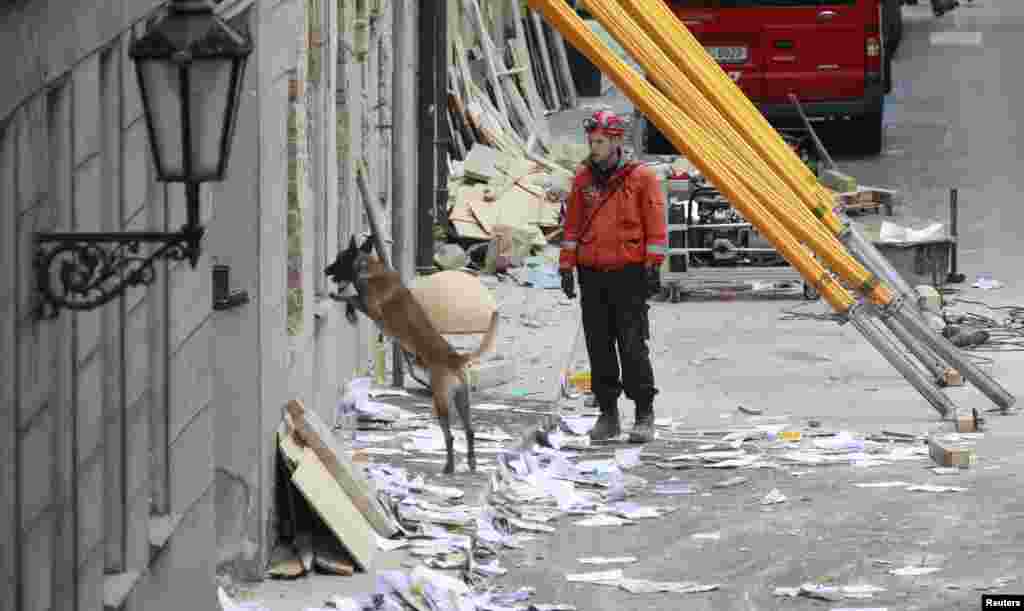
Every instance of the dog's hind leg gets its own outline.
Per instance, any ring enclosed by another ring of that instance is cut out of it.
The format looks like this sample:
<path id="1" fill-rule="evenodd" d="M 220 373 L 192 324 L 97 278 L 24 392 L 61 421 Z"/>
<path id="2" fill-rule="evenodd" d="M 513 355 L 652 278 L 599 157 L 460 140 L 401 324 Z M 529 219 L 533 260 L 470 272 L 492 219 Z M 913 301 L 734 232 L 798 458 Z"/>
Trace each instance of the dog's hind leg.
<path id="1" fill-rule="evenodd" d="M 454 473 L 455 464 L 454 455 L 454 441 L 451 429 L 449 405 L 451 401 L 450 382 L 445 372 L 435 370 L 431 376 L 431 385 L 433 393 L 434 407 L 435 414 L 443 433 L 446 449 L 446 462 L 442 473 L 449 475 Z"/>
<path id="2" fill-rule="evenodd" d="M 456 409 L 464 426 L 465 434 L 467 442 L 467 459 L 470 472 L 476 472 L 476 460 L 474 442 L 475 434 L 471 420 L 470 409 L 469 387 L 467 381 L 463 377 L 453 392 L 453 401 Z"/>

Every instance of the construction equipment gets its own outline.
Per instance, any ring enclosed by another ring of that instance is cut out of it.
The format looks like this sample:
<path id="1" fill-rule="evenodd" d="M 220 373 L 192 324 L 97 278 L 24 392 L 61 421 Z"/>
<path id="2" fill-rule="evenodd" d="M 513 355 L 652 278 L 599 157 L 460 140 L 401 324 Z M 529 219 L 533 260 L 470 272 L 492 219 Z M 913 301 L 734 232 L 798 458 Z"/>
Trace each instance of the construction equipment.
<path id="1" fill-rule="evenodd" d="M 849 253 L 839 237 L 857 233 L 832 212 L 832 198 L 719 67 L 660 0 L 588 0 L 586 8 L 656 82 L 649 83 L 606 47 L 562 0 L 529 0 L 530 4 L 610 78 L 703 173 L 806 279 L 835 310 L 861 333 L 944 418 L 957 411 L 947 396 L 897 347 L 896 340 L 884 333 L 880 325 L 905 327 L 912 344 L 925 345 L 951 364 L 1004 410 L 1012 406 L 1016 399 L 922 321 L 916 305 L 891 289 L 882 258 L 866 240 L 847 242 L 869 265 L 865 266 Z M 862 303 L 855 299 L 850 290 L 860 293 Z"/>

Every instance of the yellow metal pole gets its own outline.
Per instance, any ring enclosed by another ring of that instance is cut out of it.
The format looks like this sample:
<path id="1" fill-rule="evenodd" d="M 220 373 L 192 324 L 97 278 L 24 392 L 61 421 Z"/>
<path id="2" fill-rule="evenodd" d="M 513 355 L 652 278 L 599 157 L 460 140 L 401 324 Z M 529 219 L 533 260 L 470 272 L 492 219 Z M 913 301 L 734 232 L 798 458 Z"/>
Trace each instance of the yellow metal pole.
<path id="1" fill-rule="evenodd" d="M 777 174 L 806 196 L 801 199 L 833 234 L 838 235 L 844 230 L 844 224 L 832 211 L 832 198 L 805 164 L 800 160 L 739 87 L 707 52 L 702 45 L 662 0 L 617 0 L 618 4 L 636 20 L 678 68 L 684 72 L 705 95 L 748 140 L 774 168 Z"/>
<path id="2" fill-rule="evenodd" d="M 893 299 L 889 289 L 850 255 L 834 235 L 830 233 L 797 201 L 799 197 L 765 162 L 742 137 L 737 129 L 724 119 L 673 63 L 629 16 L 609 7 L 615 5 L 609 0 L 602 2 L 591 0 L 586 3 L 587 9 L 647 71 L 663 91 L 669 92 L 669 96 L 680 110 L 716 136 L 709 141 L 699 144 L 719 144 L 740 158 L 744 171 L 740 173 L 740 179 L 748 184 L 755 197 L 769 210 L 798 238 L 804 242 L 836 272 L 847 283 L 879 304 L 885 304 Z"/>
<path id="3" fill-rule="evenodd" d="M 605 19 L 613 12 L 605 3 L 593 8 L 596 3 L 587 1 L 583 3 L 619 43 L 647 70 L 655 84 L 678 106 L 693 117 L 711 132 L 716 134 L 731 148 L 748 161 L 751 170 L 744 178 L 755 182 L 751 186 L 755 193 L 773 192 L 787 205 L 789 212 L 784 218 L 794 219 L 801 218 L 824 240 L 829 241 L 832 234 L 815 219 L 810 210 L 793 200 L 806 197 L 809 205 L 813 198 L 807 189 L 802 189 L 778 176 L 778 170 L 767 165 L 761 150 L 755 150 L 744 138 L 743 128 L 727 122 L 720 109 L 707 99 L 703 92 L 676 70 L 678 66 L 648 37 L 641 26 L 629 17 L 616 14 L 614 19 Z M 816 185 L 816 178 L 803 166 L 812 183 Z M 841 244 L 835 239 L 831 247 L 841 250 Z M 846 265 L 852 265 L 854 260 L 850 258 Z"/>
<path id="4" fill-rule="evenodd" d="M 715 141 L 702 126 L 691 119 L 657 89 L 610 51 L 562 0 L 529 0 L 530 7 L 540 12 L 624 92 L 635 102 L 642 112 L 653 119 L 659 128 L 732 201 L 746 218 L 759 229 L 778 251 L 783 255 L 838 313 L 846 314 L 854 304 L 852 296 L 838 284 L 806 248 L 790 235 L 786 230 L 761 204 L 736 173 L 743 161 Z M 703 145 L 699 153 L 694 147 L 694 141 Z"/>

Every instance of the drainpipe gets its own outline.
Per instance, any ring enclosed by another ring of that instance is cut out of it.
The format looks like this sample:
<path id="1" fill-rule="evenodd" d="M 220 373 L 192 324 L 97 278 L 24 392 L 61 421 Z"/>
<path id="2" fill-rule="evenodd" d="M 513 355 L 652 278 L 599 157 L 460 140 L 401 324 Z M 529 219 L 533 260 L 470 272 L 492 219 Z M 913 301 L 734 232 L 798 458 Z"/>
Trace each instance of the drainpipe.
<path id="1" fill-rule="evenodd" d="M 434 75 L 436 79 L 435 92 L 435 125 L 436 197 L 435 217 L 442 222 L 447 220 L 448 198 L 448 146 L 450 137 L 447 118 L 448 91 L 449 87 L 448 70 L 451 53 L 448 37 L 448 16 L 449 2 L 445 0 L 428 3 L 436 5 L 435 26 L 436 33 L 434 55 L 435 62 Z M 431 250 L 431 268 L 433 261 L 433 250 Z"/>
<path id="2" fill-rule="evenodd" d="M 417 17 L 420 3 L 416 0 L 393 0 L 393 47 L 394 74 L 392 84 L 392 207 L 393 266 L 407 286 L 415 274 L 417 201 L 423 201 L 417 194 L 417 150 L 416 113 L 418 101 L 415 73 L 416 69 Z M 399 342 L 393 342 L 393 386 L 404 387 L 404 359 Z"/>
<path id="3" fill-rule="evenodd" d="M 416 267 L 420 271 L 430 271 L 433 267 L 433 237 L 434 213 L 437 197 L 434 190 L 436 177 L 435 153 L 436 121 L 437 78 L 435 74 L 438 28 L 438 4 L 446 4 L 447 0 L 418 3 L 420 7 L 418 19 L 418 70 L 417 97 L 419 125 L 417 147 L 418 164 L 416 205 L 417 213 Z"/>

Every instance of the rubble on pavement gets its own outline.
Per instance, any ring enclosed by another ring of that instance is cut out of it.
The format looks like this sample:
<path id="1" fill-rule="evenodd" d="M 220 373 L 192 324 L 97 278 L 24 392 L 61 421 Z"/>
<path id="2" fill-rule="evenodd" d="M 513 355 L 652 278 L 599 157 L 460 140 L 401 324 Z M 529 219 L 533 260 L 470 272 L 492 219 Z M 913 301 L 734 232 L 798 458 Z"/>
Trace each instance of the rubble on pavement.
<path id="1" fill-rule="evenodd" d="M 340 545 L 333 557 L 310 549 L 277 563 L 270 575 L 292 579 L 309 572 L 311 564 L 340 576 L 373 571 L 375 553 L 403 550 L 412 562 L 412 573 L 384 572 L 378 575 L 376 595 L 415 605 L 433 596 L 455 610 L 570 608 L 527 604 L 531 591 L 504 592 L 498 584 L 515 565 L 502 558 L 564 528 L 630 528 L 645 521 L 662 519 L 680 508 L 671 497 L 714 494 L 746 495 L 764 511 L 784 510 L 791 502 L 783 481 L 761 492 L 753 492 L 760 471 L 787 473 L 795 478 L 843 466 L 863 475 L 849 485 L 866 493 L 958 493 L 968 488 L 915 478 L 886 480 L 867 476 L 875 466 L 920 463 L 922 474 L 949 475 L 967 467 L 938 467 L 928 443 L 971 444 L 982 433 L 917 435 L 885 430 L 867 435 L 844 430 L 828 431 L 819 420 L 814 426 L 795 426 L 784 417 L 745 416 L 745 422 L 712 430 L 692 430 L 669 418 L 656 420 L 656 442 L 642 446 L 590 444 L 587 434 L 597 421 L 593 414 L 573 409 L 559 415 L 556 429 L 547 433 L 545 446 L 513 429 L 477 421 L 478 481 L 483 489 L 470 491 L 448 479 L 431 482 L 418 465 L 442 464 L 445 451 L 442 432 L 424 402 L 415 402 L 409 392 L 367 388 L 357 396 L 345 396 L 356 417 L 346 421 L 352 428 L 331 430 L 298 401 L 291 401 L 284 413 L 278 441 L 292 473 L 292 482 L 325 521 Z M 631 577 L 619 568 L 567 575 L 568 581 L 616 587 L 631 593 L 697 594 L 722 588 L 721 584 L 688 581 L 658 582 Z M 868 598 L 880 588 L 805 584 L 798 587 L 776 587 L 775 595 L 835 599 Z M 580 565 L 635 565 L 643 561 L 633 556 L 604 557 L 579 558 Z M 891 568 L 892 576 L 923 575 L 938 571 L 938 567 Z M 513 404 L 481 402 L 479 412 L 514 413 Z M 693 542 L 718 544 L 722 531 L 690 533 Z M 454 429 L 456 452 L 466 452 L 464 432 Z M 336 608 L 364 609 L 355 598 Z M 716 471 L 746 472 L 742 475 L 710 475 Z M 404 462 L 404 467 L 388 463 L 392 457 Z"/>

